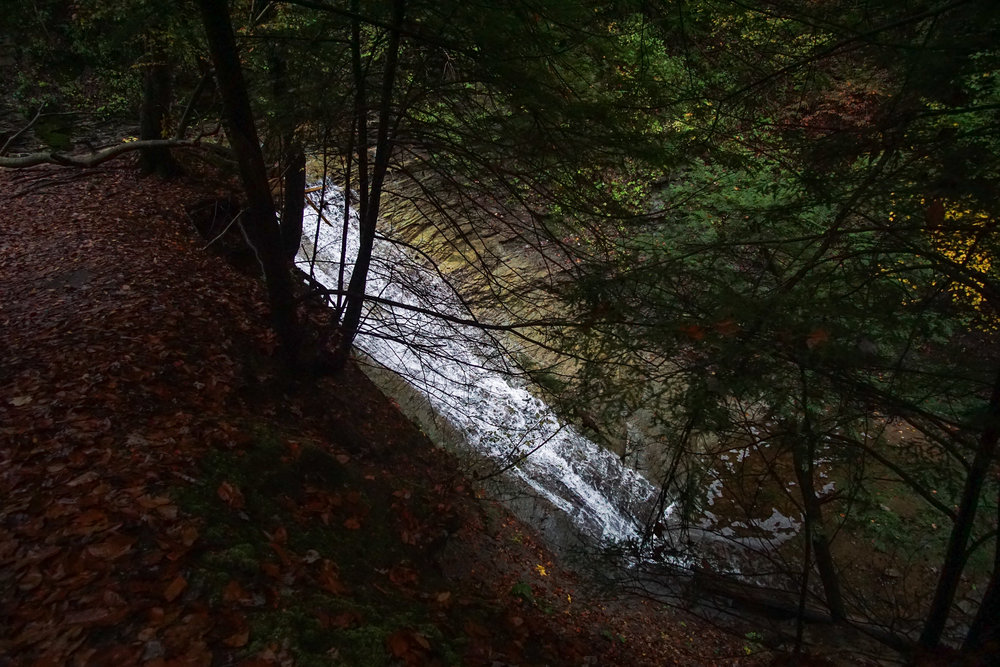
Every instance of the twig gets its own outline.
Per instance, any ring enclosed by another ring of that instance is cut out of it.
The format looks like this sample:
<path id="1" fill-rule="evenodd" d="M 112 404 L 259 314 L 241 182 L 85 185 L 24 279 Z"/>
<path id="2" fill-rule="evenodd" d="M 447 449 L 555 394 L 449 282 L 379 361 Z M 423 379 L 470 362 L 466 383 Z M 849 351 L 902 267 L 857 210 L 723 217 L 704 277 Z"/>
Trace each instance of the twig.
<path id="1" fill-rule="evenodd" d="M 22 128 L 10 137 L 7 140 L 0 149 L 0 157 L 6 154 L 10 145 L 28 130 L 38 121 L 42 114 L 42 110 L 44 109 L 44 104 L 39 107 L 39 108 L 34 117 Z"/>
<path id="2" fill-rule="evenodd" d="M 219 234 L 208 242 L 202 249 L 203 251 L 206 250 L 213 244 L 228 232 L 232 225 L 236 223 L 242 215 L 243 215 L 244 211 L 240 211 L 226 226 Z"/>

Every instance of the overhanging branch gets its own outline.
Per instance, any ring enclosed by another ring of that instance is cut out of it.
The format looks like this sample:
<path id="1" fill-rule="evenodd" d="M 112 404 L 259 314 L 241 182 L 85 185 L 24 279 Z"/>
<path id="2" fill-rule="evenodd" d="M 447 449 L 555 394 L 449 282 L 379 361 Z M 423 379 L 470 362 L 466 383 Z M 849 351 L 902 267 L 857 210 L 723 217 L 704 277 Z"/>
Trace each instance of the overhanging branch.
<path id="1" fill-rule="evenodd" d="M 521 329 L 541 327 L 559 327 L 578 326 L 578 324 L 570 320 L 546 319 L 539 319 L 509 324 L 494 324 L 486 323 L 474 318 L 465 318 L 445 313 L 432 309 L 401 302 L 374 295 L 366 294 L 363 298 L 368 302 L 425 315 L 454 324 L 471 327 L 486 331 L 505 331 L 514 332 Z M 304 276 L 315 293 L 329 296 L 342 295 L 348 295 L 348 290 L 340 290 L 327 288 L 314 279 Z"/>

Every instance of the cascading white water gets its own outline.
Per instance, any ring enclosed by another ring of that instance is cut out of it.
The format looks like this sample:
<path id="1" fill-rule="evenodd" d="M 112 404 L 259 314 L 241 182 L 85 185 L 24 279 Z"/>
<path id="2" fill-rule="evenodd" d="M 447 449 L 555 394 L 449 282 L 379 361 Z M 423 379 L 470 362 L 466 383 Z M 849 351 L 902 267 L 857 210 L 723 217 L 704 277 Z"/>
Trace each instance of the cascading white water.
<path id="1" fill-rule="evenodd" d="M 379 300 L 369 302 L 356 346 L 380 364 L 400 375 L 426 398 L 437 416 L 446 420 L 472 450 L 489 457 L 570 518 L 583 534 L 602 541 L 620 541 L 639 537 L 639 520 L 644 520 L 657 490 L 637 472 L 623 465 L 616 456 L 582 436 L 571 425 L 561 424 L 551 409 L 504 372 L 506 361 L 489 335 L 473 327 L 453 323 L 423 312 L 384 303 L 394 302 L 467 320 L 471 315 L 441 277 L 404 249 L 384 240 L 376 240 L 366 293 Z M 299 266 L 328 288 L 337 289 L 340 269 L 343 197 L 339 189 L 326 189 L 326 210 L 339 212 L 325 219 L 309 206 L 305 212 L 303 246 L 298 258 Z M 358 247 L 357 218 L 353 216 L 349 223 L 343 285 L 347 284 Z"/>

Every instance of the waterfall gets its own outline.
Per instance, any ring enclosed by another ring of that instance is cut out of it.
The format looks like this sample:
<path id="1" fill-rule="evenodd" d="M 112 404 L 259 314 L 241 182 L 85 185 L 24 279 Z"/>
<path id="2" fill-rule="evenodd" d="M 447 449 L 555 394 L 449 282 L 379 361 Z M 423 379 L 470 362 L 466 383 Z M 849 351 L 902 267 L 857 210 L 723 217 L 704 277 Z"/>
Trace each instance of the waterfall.
<path id="1" fill-rule="evenodd" d="M 425 398 L 433 411 L 474 452 L 495 462 L 496 467 L 570 520 L 581 534 L 604 543 L 637 538 L 657 491 L 642 475 L 622 464 L 618 457 L 584 437 L 571 425 L 562 423 L 549 406 L 530 393 L 509 370 L 508 360 L 488 332 L 442 319 L 413 308 L 467 320 L 473 317 L 443 279 L 409 250 L 384 239 L 376 240 L 366 293 L 371 297 L 355 347 L 379 364 L 395 372 Z M 337 289 L 342 239 L 343 193 L 328 187 L 324 209 L 337 212 L 325 218 L 310 206 L 305 211 L 303 246 L 297 260 L 300 267 L 329 289 Z M 358 222 L 356 216 L 349 220 L 344 285 L 350 280 L 351 262 L 358 250 Z"/>

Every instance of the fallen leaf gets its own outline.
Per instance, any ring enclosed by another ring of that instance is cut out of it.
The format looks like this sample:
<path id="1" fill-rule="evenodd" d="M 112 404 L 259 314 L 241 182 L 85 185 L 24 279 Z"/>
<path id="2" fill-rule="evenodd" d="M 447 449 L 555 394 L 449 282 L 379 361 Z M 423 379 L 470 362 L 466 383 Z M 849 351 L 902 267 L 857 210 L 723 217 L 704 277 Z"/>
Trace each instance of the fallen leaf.
<path id="1" fill-rule="evenodd" d="M 418 580 L 418 576 L 415 570 L 404 565 L 396 565 L 391 568 L 388 574 L 390 581 L 398 586 L 411 585 L 415 585 Z"/>
<path id="2" fill-rule="evenodd" d="M 50 546 L 32 550 L 23 560 L 27 563 L 40 563 L 61 552 L 61 548 L 56 546 Z M 100 513 L 101 518 L 104 518 L 104 514 Z"/>
<path id="3" fill-rule="evenodd" d="M 340 629 L 345 629 L 359 625 L 362 621 L 362 617 L 359 613 L 351 611 L 347 611 L 324 618 L 324 625 L 331 628 Z"/>
<path id="4" fill-rule="evenodd" d="M 123 535 L 115 535 L 103 542 L 91 545 L 86 548 L 87 553 L 96 558 L 104 560 L 112 561 L 128 553 L 137 539 Z"/>
<path id="5" fill-rule="evenodd" d="M 343 524 L 344 527 L 349 530 L 359 530 L 361 527 L 361 523 L 356 517 L 352 517 L 345 520 Z"/>
<path id="6" fill-rule="evenodd" d="M 33 399 L 31 396 L 18 396 L 12 398 L 8 401 L 12 406 L 19 407 L 31 403 Z"/>
<path id="7" fill-rule="evenodd" d="M 33 590 L 39 586 L 45 577 L 37 566 L 33 566 L 22 575 L 18 580 L 18 587 L 21 591 L 26 592 Z"/>
<path id="8" fill-rule="evenodd" d="M 806 339 L 806 347 L 811 350 L 828 342 L 830 338 L 829 333 L 823 329 L 819 328 L 809 333 Z"/>
<path id="9" fill-rule="evenodd" d="M 171 502 L 170 498 L 161 496 L 157 497 L 154 497 L 147 494 L 143 494 L 136 499 L 136 502 L 145 509 L 154 509 L 161 506 L 170 504 Z"/>
<path id="10" fill-rule="evenodd" d="M 187 588 L 187 582 L 182 576 L 177 576 L 166 589 L 163 594 L 164 598 L 167 602 L 172 602 Z"/>
<path id="11" fill-rule="evenodd" d="M 347 588 L 340 580 L 339 575 L 339 571 L 335 563 L 325 558 L 321 564 L 320 571 L 317 580 L 320 588 L 336 595 L 342 595 L 347 593 Z"/>
<path id="12" fill-rule="evenodd" d="M 229 581 L 224 588 L 222 593 L 223 601 L 229 603 L 236 603 L 234 602 L 244 603 L 252 600 L 251 596 L 241 585 L 236 579 Z"/>
<path id="13" fill-rule="evenodd" d="M 424 636 L 419 633 L 405 629 L 401 629 L 386 638 L 386 645 L 394 657 L 402 659 L 406 665 L 421 665 L 426 663 L 426 653 L 430 648 L 430 644 Z"/>
<path id="14" fill-rule="evenodd" d="M 288 535 L 287 531 L 284 526 L 279 526 L 275 530 L 270 536 L 271 540 L 279 545 L 283 545 L 287 543 Z"/>
<path id="15" fill-rule="evenodd" d="M 99 476 L 97 472 L 93 471 L 89 471 L 81 474 L 66 484 L 69 487 L 74 487 L 90 483 L 98 479 Z"/>
<path id="16" fill-rule="evenodd" d="M 244 646 L 248 643 L 250 631 L 248 627 L 237 632 L 226 638 L 222 642 L 225 646 L 235 648 L 240 648 Z"/>
<path id="17" fill-rule="evenodd" d="M 699 341 L 703 340 L 705 337 L 705 332 L 704 328 L 698 325 L 693 325 L 681 326 L 680 331 L 692 340 Z"/>
<path id="18" fill-rule="evenodd" d="M 409 633 L 404 630 L 400 630 L 387 637 L 386 642 L 387 646 L 394 657 L 404 659 L 410 652 L 410 644 Z"/>
<path id="19" fill-rule="evenodd" d="M 102 598 L 102 602 L 109 607 L 123 607 L 127 605 L 126 601 L 119 593 L 114 590 L 109 589 L 104 591 Z"/>
<path id="20" fill-rule="evenodd" d="M 199 530 L 194 526 L 186 526 L 181 533 L 181 540 L 183 545 L 187 547 L 191 547 L 199 537 Z"/>
<path id="21" fill-rule="evenodd" d="M 224 480 L 217 489 L 218 496 L 229 506 L 234 509 L 243 509 L 245 505 L 245 499 L 238 487 Z"/>
<path id="22" fill-rule="evenodd" d="M 162 505 L 156 508 L 156 512 L 160 514 L 164 518 L 170 520 L 175 520 L 178 515 L 178 510 L 177 505 L 169 504 L 167 505 Z"/>
<path id="23" fill-rule="evenodd" d="M 73 533 L 81 535 L 88 535 L 109 529 L 111 525 L 105 512 L 95 509 L 90 509 L 76 517 L 73 523 L 74 527 Z"/>
<path id="24" fill-rule="evenodd" d="M 740 327 L 734 319 L 727 319 L 719 322 L 715 323 L 714 328 L 721 336 L 730 337 L 737 335 L 740 331 Z"/>
<path id="25" fill-rule="evenodd" d="M 483 639 L 492 637 L 493 633 L 485 626 L 473 620 L 466 620 L 463 628 L 466 634 L 470 636 Z"/>
<path id="26" fill-rule="evenodd" d="M 165 622 L 166 618 L 165 610 L 161 607 L 151 607 L 148 612 L 148 621 L 151 627 L 159 627 Z"/>
<path id="27" fill-rule="evenodd" d="M 128 613 L 127 608 L 118 608 L 118 609 L 103 607 L 99 607 L 70 612 L 65 615 L 64 622 L 68 625 L 112 625 L 121 621 Z"/>

